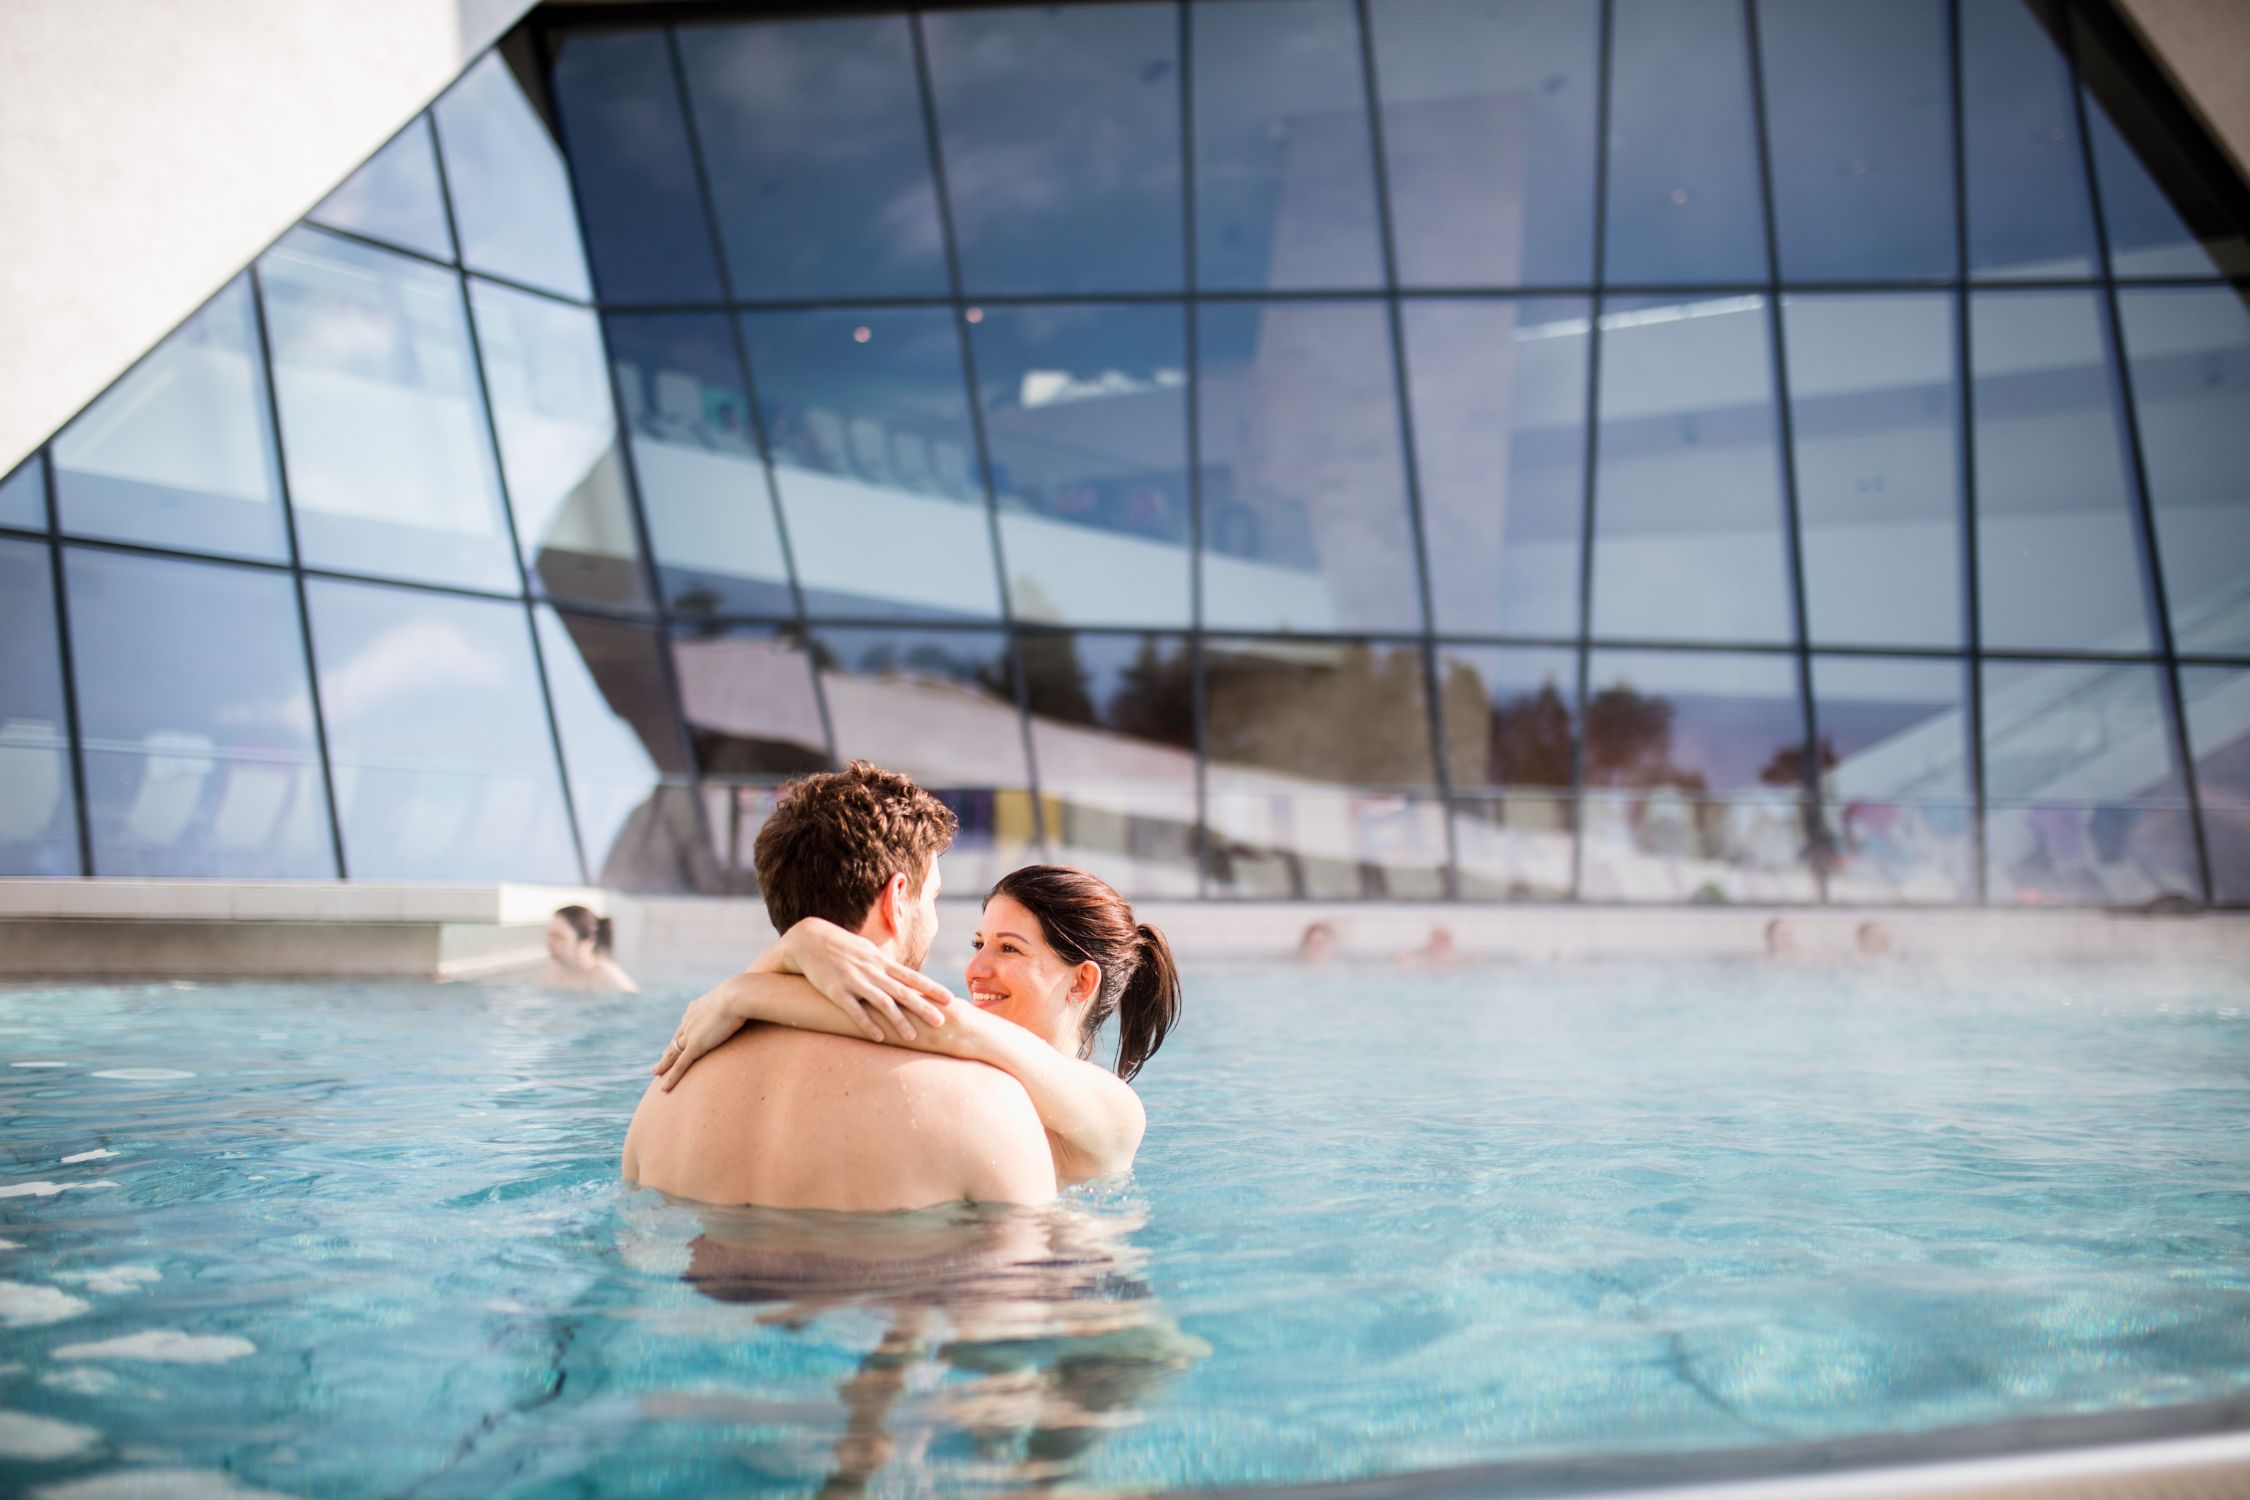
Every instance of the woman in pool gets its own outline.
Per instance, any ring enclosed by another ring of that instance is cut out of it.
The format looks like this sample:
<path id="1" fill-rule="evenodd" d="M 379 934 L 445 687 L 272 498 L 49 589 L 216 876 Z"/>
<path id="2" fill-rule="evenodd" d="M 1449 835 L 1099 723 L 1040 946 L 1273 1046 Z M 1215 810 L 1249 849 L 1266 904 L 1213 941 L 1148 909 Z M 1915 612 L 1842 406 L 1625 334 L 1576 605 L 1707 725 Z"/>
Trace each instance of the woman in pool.
<path id="1" fill-rule="evenodd" d="M 572 904 L 557 909 L 550 919 L 545 937 L 549 961 L 542 974 L 541 982 L 558 987 L 605 992 L 638 993 L 638 987 L 612 956 L 613 922 L 584 906 Z"/>
<path id="2" fill-rule="evenodd" d="M 986 900 L 966 974 L 967 1004 L 919 972 L 887 958 L 863 937 L 817 918 L 799 922 L 751 967 L 691 1005 L 654 1072 L 669 1090 L 701 1056 L 753 1020 L 856 1036 L 989 1063 L 1019 1079 L 1047 1130 L 1059 1182 L 1066 1184 L 1129 1169 L 1145 1128 L 1145 1116 L 1129 1081 L 1160 1046 L 1180 1012 L 1180 984 L 1170 947 L 1160 930 L 1139 921 L 1117 890 L 1081 869 L 1043 864 L 1018 870 L 1000 880 Z M 1114 1015 L 1119 1029 L 1115 1073 L 1090 1061 L 1095 1035 Z"/>

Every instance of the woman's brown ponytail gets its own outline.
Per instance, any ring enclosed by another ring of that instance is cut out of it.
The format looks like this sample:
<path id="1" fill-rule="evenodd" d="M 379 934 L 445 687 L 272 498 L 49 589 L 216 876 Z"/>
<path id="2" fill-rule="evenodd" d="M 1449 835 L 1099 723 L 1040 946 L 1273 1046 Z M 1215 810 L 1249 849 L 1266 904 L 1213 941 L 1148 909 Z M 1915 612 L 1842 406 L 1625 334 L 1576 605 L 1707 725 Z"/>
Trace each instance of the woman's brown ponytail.
<path id="1" fill-rule="evenodd" d="M 1138 962 L 1117 1003 L 1119 1043 L 1116 1071 L 1121 1078 L 1131 1080 L 1161 1045 L 1179 1014 L 1182 992 L 1176 965 L 1166 937 L 1152 925 L 1139 922 L 1135 927 L 1139 949 Z"/>
<path id="2" fill-rule="evenodd" d="M 1004 876 L 986 899 L 1004 894 L 1025 907 L 1039 922 L 1045 942 L 1070 964 L 1093 961 L 1103 977 L 1083 1023 L 1079 1056 L 1089 1056 L 1096 1031 L 1114 1014 L 1119 1018 L 1118 1076 L 1130 1081 L 1160 1046 L 1181 1012 L 1181 985 L 1168 942 L 1156 927 L 1136 921 L 1129 904 L 1113 887 L 1081 869 L 1037 864 Z"/>

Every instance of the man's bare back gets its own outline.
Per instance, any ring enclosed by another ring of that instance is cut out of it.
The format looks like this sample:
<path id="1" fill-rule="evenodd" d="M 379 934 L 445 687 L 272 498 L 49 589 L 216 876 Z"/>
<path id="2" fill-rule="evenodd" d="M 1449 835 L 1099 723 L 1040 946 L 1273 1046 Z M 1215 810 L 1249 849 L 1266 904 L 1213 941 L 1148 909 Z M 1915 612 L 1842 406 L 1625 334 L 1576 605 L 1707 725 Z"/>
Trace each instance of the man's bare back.
<path id="1" fill-rule="evenodd" d="M 638 1107 L 624 1144 L 624 1174 L 639 1185 L 706 1202 L 869 1212 L 921 1207 L 952 1201 L 1042 1203 L 1055 1197 L 1056 1179 L 1048 1137 L 1021 1083 L 985 1064 L 806 1031 L 755 1024 L 706 1056 L 670 1093 L 652 1085 Z"/>

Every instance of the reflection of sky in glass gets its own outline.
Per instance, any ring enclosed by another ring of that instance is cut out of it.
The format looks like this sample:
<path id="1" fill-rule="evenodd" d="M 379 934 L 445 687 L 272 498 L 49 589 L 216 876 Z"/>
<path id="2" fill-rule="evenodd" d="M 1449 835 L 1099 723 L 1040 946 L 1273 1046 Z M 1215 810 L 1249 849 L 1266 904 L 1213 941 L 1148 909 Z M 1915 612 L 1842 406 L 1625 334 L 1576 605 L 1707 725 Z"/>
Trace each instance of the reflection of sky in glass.
<path id="1" fill-rule="evenodd" d="M 1017 619 L 1047 623 L 1187 625 L 1190 616 L 1189 507 L 1186 443 L 1185 313 L 1178 305 L 1079 307 L 1002 306 L 982 309 L 971 335 L 995 482 L 1011 606 Z"/>
<path id="2" fill-rule="evenodd" d="M 71 642 L 96 872 L 105 875 L 329 878 L 336 874 L 295 590 L 286 574 L 74 549 L 66 555 Z"/>
<path id="3" fill-rule="evenodd" d="M 47 509 L 44 488 L 44 454 L 36 453 L 0 482 L 0 526 L 44 530 L 47 526 Z"/>
<path id="4" fill-rule="evenodd" d="M 440 260 L 453 260 L 454 254 L 427 115 L 419 115 L 307 216 L 317 223 L 381 240 Z"/>
<path id="5" fill-rule="evenodd" d="M 649 599 L 616 439 L 616 420 L 595 312 L 471 278 L 471 300 L 513 519 L 527 569 L 543 593 L 558 600 L 645 610 Z"/>
<path id="6" fill-rule="evenodd" d="M 907 19 L 892 16 L 680 27 L 678 37 L 735 295 L 746 300 L 944 294 L 946 287 L 944 253 Z"/>
<path id="7" fill-rule="evenodd" d="M 48 546 L 38 543 L 0 537 L 0 875 L 80 875 L 73 782 Z"/>
<path id="8" fill-rule="evenodd" d="M 2094 238 L 2083 161 L 2066 64 L 2050 32 L 2031 11 L 2045 0 L 1959 0 L 1963 124 L 1969 266 L 1972 276 L 2084 277 L 2094 272 Z"/>
<path id="9" fill-rule="evenodd" d="M 1953 153 L 1948 84 L 1947 9 L 1942 0 L 1758 0 L 1760 59 L 1764 78 L 1777 245 L 1784 278 L 1811 280 L 1886 280 L 1950 276 L 1955 264 Z"/>
<path id="10" fill-rule="evenodd" d="M 1583 284 L 1591 282 L 1598 4 L 1585 0 L 1374 0 L 1369 9 L 1380 94 L 1387 184 L 1400 280 L 1409 286 Z"/>
<path id="11" fill-rule="evenodd" d="M 1161 291 L 1181 286 L 1183 255 L 1177 10 L 1166 4 L 1115 5 L 925 12 L 922 22 L 963 285 L 968 292 Z"/>
<path id="12" fill-rule="evenodd" d="M 1668 283 L 1763 280 L 1767 271 L 1751 106 L 1747 41 L 1740 0 L 1614 0 L 1610 98 L 1606 273 L 1611 282 Z"/>
<path id="13" fill-rule="evenodd" d="M 587 231 L 587 254 L 603 301 L 627 303 L 712 302 L 721 298 L 721 287 L 665 33 L 653 30 L 615 33 L 565 33 L 557 39 L 551 82 Z"/>
<path id="14" fill-rule="evenodd" d="M 258 350 L 257 314 L 249 278 L 239 276 L 91 405 L 52 442 L 58 519 L 67 533 L 265 560 L 286 560 L 288 548 L 267 400 L 265 368 Z"/>
<path id="15" fill-rule="evenodd" d="M 1963 645 L 1965 627 L 1955 298 L 1938 294 L 1816 295 L 1791 293 L 1782 306 L 1809 632 L 1818 642 L 1953 647 Z"/>
<path id="16" fill-rule="evenodd" d="M 591 294 L 564 157 L 549 130 L 499 50 L 474 64 L 433 108 L 465 266 L 583 300 Z"/>
<path id="17" fill-rule="evenodd" d="M 952 314 L 939 308 L 745 314 L 742 321 L 792 552 L 809 610 L 816 615 L 995 616 L 1000 612 L 988 515 L 969 417 L 959 339 Z"/>
<path id="18" fill-rule="evenodd" d="M 1832 796 L 1848 799 L 1968 801 L 1972 791 L 1969 764 L 1968 681 L 1964 663 L 1915 658 L 1816 656 L 1813 663 L 1813 688 L 1824 763 L 1824 782 Z"/>
<path id="19" fill-rule="evenodd" d="M 302 228 L 289 235 L 260 263 L 284 448 L 301 557 L 308 565 L 513 593 L 521 584 L 503 523 L 497 470 L 470 348 L 468 324 L 459 277 L 417 261 Z"/>
<path id="20" fill-rule="evenodd" d="M 1205 289 L 1349 288 L 1379 285 L 1383 277 L 1364 69 L 1357 22 L 1350 0 L 1283 0 L 1279 3 L 1203 3 L 1190 8 L 1193 49 L 1197 283 Z"/>

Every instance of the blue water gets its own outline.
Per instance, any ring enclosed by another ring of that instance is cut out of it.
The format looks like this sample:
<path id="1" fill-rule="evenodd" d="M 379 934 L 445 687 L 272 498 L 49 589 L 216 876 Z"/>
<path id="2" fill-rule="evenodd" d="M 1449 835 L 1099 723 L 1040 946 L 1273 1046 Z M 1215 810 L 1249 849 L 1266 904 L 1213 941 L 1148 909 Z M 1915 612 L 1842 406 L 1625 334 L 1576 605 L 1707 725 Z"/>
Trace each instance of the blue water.
<path id="1" fill-rule="evenodd" d="M 1034 1216 L 924 1215 L 869 1232 L 819 1216 L 704 1214 L 618 1184 L 614 1159 L 645 1066 L 687 993 L 610 1000 L 503 987 L 151 986 L 0 991 L 0 1279 L 0 1494 L 165 1471 L 195 1494 L 459 1496 L 850 1492 L 938 1496 L 1045 1485 L 1111 1490 L 1313 1480 L 1499 1460 L 1730 1447 L 2202 1400 L 2250 1389 L 2250 980 L 2133 968 L 1927 976 L 1910 970 L 1585 965 L 1432 972 L 1208 970 L 1191 975 L 1186 1023 L 1141 1080 L 1153 1127 L 1136 1175 Z M 881 1263 L 854 1297 L 821 1269 L 858 1256 Z"/>

